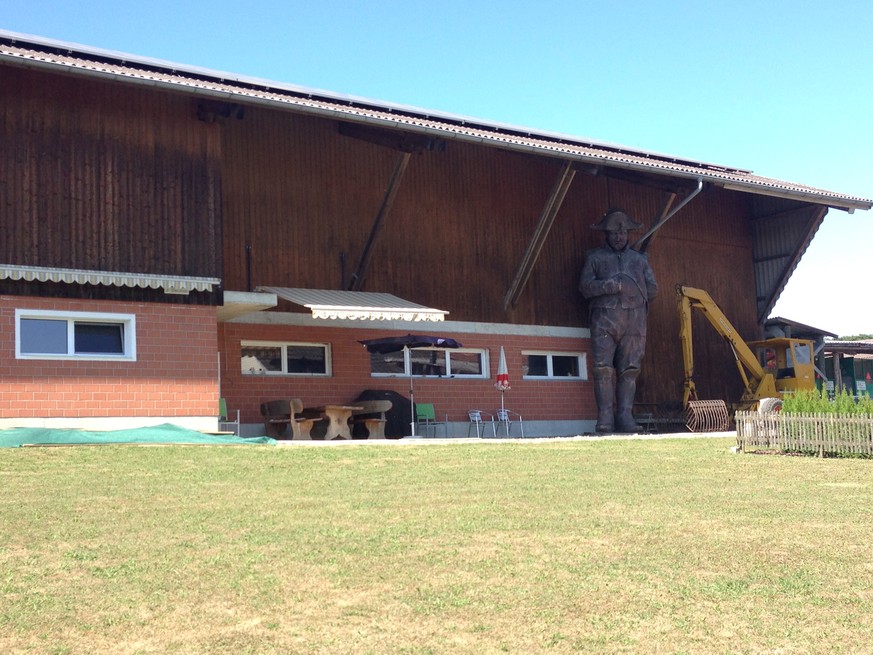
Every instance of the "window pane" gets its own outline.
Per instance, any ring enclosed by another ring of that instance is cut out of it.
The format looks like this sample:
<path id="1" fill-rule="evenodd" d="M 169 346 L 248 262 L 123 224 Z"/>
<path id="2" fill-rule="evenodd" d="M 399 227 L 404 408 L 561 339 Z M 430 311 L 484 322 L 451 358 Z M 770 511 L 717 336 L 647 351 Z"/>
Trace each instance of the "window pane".
<path id="1" fill-rule="evenodd" d="M 547 355 L 527 355 L 527 363 L 526 370 L 522 373 L 527 376 L 548 376 L 547 359 Z"/>
<path id="2" fill-rule="evenodd" d="M 794 358 L 796 364 L 808 364 L 812 361 L 811 358 L 809 346 L 805 344 L 794 344 Z"/>
<path id="3" fill-rule="evenodd" d="M 20 323 L 20 352 L 28 354 L 67 354 L 67 328 L 68 324 L 66 320 L 36 319 L 29 319 L 21 318 Z"/>
<path id="4" fill-rule="evenodd" d="M 450 369 L 451 375 L 460 375 L 481 376 L 483 371 L 482 366 L 482 358 L 481 353 L 473 352 L 464 352 L 448 351 Z"/>
<path id="5" fill-rule="evenodd" d="M 123 324 L 75 323 L 74 328 L 74 346 L 76 354 L 124 354 Z"/>
<path id="6" fill-rule="evenodd" d="M 282 371 L 282 354 L 280 346 L 241 346 L 241 371 L 245 374 L 252 374 Z"/>
<path id="7" fill-rule="evenodd" d="M 402 375 L 405 373 L 404 362 L 404 353 L 401 351 L 391 353 L 370 353 L 370 359 L 371 373 L 377 374 Z"/>
<path id="8" fill-rule="evenodd" d="M 318 346 L 305 346 L 289 345 L 287 348 L 287 373 L 295 373 L 326 374 L 326 363 L 325 348 Z"/>
<path id="9" fill-rule="evenodd" d="M 775 349 L 764 347 L 757 350 L 758 359 L 762 367 L 768 370 L 773 370 L 777 368 L 776 354 Z"/>
<path id="10" fill-rule="evenodd" d="M 558 377 L 579 377 L 579 360 L 577 356 L 570 356 L 552 355 L 553 376 Z"/>
<path id="11" fill-rule="evenodd" d="M 433 349 L 411 349 L 409 352 L 411 364 L 412 375 L 429 376 L 447 376 L 445 351 Z"/>

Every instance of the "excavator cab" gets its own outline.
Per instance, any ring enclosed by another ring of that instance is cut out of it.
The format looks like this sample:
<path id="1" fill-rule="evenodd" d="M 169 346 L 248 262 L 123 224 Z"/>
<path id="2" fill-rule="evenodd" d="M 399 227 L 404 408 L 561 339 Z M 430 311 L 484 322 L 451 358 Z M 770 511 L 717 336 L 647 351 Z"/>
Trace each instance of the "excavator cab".
<path id="1" fill-rule="evenodd" d="M 815 375 L 813 359 L 812 342 L 805 340 L 786 338 L 773 338 L 768 340 L 748 342 L 749 346 L 756 354 L 762 369 L 774 377 L 776 389 L 780 395 L 801 390 L 808 390 L 814 386 Z"/>

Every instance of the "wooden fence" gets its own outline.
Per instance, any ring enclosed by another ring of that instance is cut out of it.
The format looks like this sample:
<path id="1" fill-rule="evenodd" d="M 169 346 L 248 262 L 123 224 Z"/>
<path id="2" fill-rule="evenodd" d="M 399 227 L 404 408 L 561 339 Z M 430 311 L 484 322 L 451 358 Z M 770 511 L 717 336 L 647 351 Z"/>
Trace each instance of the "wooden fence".
<path id="1" fill-rule="evenodd" d="M 814 454 L 821 456 L 839 456 L 852 455 L 873 456 L 873 416 L 851 416 L 835 414 L 814 414 L 806 415 L 784 414 L 760 414 L 756 412 L 737 412 L 735 416 L 738 449 L 749 452 L 765 450 Z"/>

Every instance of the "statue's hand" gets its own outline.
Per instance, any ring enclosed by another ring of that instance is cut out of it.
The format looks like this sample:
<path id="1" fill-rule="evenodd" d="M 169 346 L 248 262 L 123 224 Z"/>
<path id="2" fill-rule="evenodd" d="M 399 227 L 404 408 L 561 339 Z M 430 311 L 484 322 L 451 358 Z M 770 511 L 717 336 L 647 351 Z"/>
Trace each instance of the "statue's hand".
<path id="1" fill-rule="evenodd" d="M 603 289 L 605 294 L 617 294 L 621 292 L 621 281 L 619 277 L 614 277 L 608 279 L 604 281 L 603 285 Z"/>

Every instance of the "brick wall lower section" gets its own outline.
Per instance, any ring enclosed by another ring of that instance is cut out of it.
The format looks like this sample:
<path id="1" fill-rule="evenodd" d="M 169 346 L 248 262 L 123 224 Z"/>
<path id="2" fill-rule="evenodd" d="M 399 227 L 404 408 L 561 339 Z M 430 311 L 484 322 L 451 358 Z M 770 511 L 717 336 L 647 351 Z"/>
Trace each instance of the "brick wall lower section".
<path id="1" fill-rule="evenodd" d="M 133 303 L 2 296 L 0 300 L 0 418 L 167 417 L 216 416 L 218 402 L 217 324 L 215 308 L 154 303 Z M 135 314 L 136 318 L 137 361 L 131 362 L 52 360 L 19 360 L 15 358 L 15 308 L 48 310 Z"/>
<path id="2" fill-rule="evenodd" d="M 300 397 L 306 406 L 352 401 L 365 389 L 391 390 L 409 398 L 409 378 L 371 377 L 369 355 L 358 340 L 404 333 L 367 327 L 363 329 L 333 328 L 325 321 L 325 327 L 227 323 L 219 324 L 219 346 L 222 354 L 221 373 L 221 391 L 231 409 L 240 409 L 242 423 L 259 423 L 262 419 L 259 410 L 261 402 L 281 398 Z M 446 332 L 436 325 L 422 325 L 420 332 L 456 338 L 465 347 L 486 349 L 489 353 L 490 369 L 488 379 L 463 379 L 413 378 L 415 401 L 433 403 L 439 418 L 448 414 L 449 421 L 467 421 L 467 410 L 479 409 L 492 413 L 501 405 L 500 393 L 494 388 L 501 344 L 505 350 L 512 388 L 505 393 L 505 407 L 523 415 L 525 421 L 595 419 L 596 409 L 591 382 L 583 380 L 522 380 L 523 350 L 588 353 L 590 363 L 589 339 L 545 336 L 506 336 L 490 334 L 456 334 Z M 240 343 L 249 340 L 265 341 L 330 343 L 332 355 L 333 375 L 329 377 L 313 377 L 242 375 L 240 361 Z"/>

